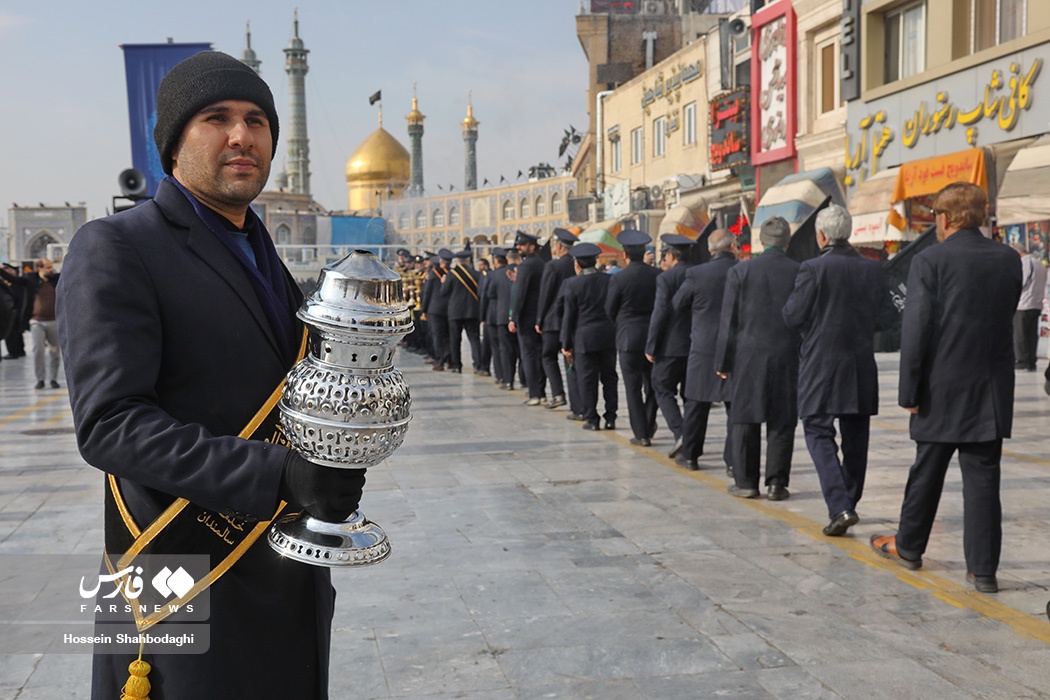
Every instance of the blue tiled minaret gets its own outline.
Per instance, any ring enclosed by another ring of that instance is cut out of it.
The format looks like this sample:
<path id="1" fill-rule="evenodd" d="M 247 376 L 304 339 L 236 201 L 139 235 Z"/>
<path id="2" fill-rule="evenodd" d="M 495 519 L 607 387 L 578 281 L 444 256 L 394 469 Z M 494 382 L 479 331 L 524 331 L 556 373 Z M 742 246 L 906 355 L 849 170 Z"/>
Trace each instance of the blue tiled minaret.
<path id="1" fill-rule="evenodd" d="M 409 196 L 422 196 L 424 191 L 423 178 L 423 163 L 422 138 L 424 131 L 424 123 L 425 116 L 418 110 L 418 98 L 414 95 L 412 99 L 412 110 L 406 117 L 408 124 L 408 131 L 410 139 L 410 150 L 411 164 L 409 188 Z"/>
<path id="2" fill-rule="evenodd" d="M 473 117 L 472 104 L 468 96 L 467 117 L 462 121 L 463 135 L 465 146 L 465 175 L 464 190 L 469 191 L 477 190 L 477 167 L 476 146 L 479 122 Z"/>
<path id="3" fill-rule="evenodd" d="M 258 74 L 260 74 L 261 61 L 257 59 L 257 56 L 251 46 L 251 42 L 250 21 L 246 25 L 246 47 L 243 52 L 241 61 Z"/>
<path id="4" fill-rule="evenodd" d="M 290 113 L 287 146 L 287 170 L 289 181 L 289 192 L 296 194 L 310 194 L 309 145 L 307 133 L 307 124 L 305 90 L 305 76 L 308 71 L 307 56 L 308 52 L 299 36 L 297 8 L 294 15 L 294 33 L 289 45 L 284 51 L 286 58 L 286 71 L 289 81 L 289 109 Z"/>

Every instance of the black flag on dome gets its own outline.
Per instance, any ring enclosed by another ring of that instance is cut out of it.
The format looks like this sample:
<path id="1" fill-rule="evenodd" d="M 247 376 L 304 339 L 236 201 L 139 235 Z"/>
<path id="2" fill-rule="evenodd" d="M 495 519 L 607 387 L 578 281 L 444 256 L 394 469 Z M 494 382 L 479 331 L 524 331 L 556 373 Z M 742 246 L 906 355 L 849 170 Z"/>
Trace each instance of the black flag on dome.
<path id="1" fill-rule="evenodd" d="M 381 90 L 376 92 L 369 97 L 369 104 L 372 105 L 381 100 Z"/>

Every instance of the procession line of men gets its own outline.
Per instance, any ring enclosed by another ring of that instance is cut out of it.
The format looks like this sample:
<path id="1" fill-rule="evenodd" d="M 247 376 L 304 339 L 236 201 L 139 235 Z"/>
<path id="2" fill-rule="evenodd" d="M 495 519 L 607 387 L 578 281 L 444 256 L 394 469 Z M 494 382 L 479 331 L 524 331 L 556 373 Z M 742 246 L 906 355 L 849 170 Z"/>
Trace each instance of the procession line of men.
<path id="1" fill-rule="evenodd" d="M 512 251 L 493 249 L 493 268 L 481 275 L 470 266 L 470 251 L 436 256 L 423 291 L 423 316 L 432 329 L 430 351 L 434 368 L 460 371 L 461 331 L 467 331 L 477 374 L 487 374 L 490 361 L 497 385 L 512 389 L 517 376 L 529 406 L 570 407 L 569 417 L 588 430 L 615 429 L 618 410 L 617 359 L 623 378 L 633 445 L 652 447 L 658 407 L 674 440 L 669 456 L 683 469 L 699 470 L 712 405 L 724 404 L 728 428 L 721 450 L 733 497 L 757 498 L 763 485 L 769 501 L 788 499 L 796 427 L 800 420 L 830 516 L 824 535 L 843 536 L 856 523 L 865 480 L 871 417 L 878 413 L 878 378 L 874 352 L 874 335 L 892 324 L 895 314 L 879 263 L 859 255 L 848 242 L 853 225 L 846 209 L 832 204 L 815 217 L 820 256 L 799 264 L 786 254 L 791 229 L 783 218 L 768 219 L 759 230 L 762 253 L 741 262 L 735 236 L 719 229 L 707 236 L 708 262 L 693 264 L 695 240 L 665 233 L 662 271 L 644 262 L 649 235 L 625 230 L 618 237 L 629 263 L 615 275 L 598 272 L 599 247 L 558 228 L 552 238 L 553 261 L 540 258 L 537 237 L 519 231 L 514 242 L 522 262 L 513 262 Z M 905 491 L 898 534 L 872 536 L 872 549 L 912 570 L 921 566 L 950 459 L 958 451 L 964 484 L 964 548 L 970 582 L 980 591 L 994 593 L 1001 541 L 999 466 L 1003 439 L 1010 436 L 1013 399 L 1012 323 L 1021 290 L 1021 264 L 1014 251 L 981 235 L 988 199 L 981 188 L 958 182 L 944 189 L 935 200 L 939 244 L 919 253 L 911 265 L 903 320 L 899 404 L 912 413 L 911 434 L 918 451 Z M 766 435 L 764 480 L 761 438 L 763 423 Z M 486 331 L 478 342 L 478 321 Z"/>

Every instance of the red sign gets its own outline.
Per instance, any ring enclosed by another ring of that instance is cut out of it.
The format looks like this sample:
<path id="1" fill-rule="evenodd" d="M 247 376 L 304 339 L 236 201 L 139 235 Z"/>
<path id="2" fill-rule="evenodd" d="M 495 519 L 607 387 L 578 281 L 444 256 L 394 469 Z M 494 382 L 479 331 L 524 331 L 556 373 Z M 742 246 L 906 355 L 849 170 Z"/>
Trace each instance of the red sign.
<path id="1" fill-rule="evenodd" d="M 710 102 L 709 137 L 709 162 L 712 170 L 721 170 L 740 164 L 746 164 L 749 159 L 748 134 L 749 129 L 748 116 L 748 94 L 746 88 L 719 97 Z"/>

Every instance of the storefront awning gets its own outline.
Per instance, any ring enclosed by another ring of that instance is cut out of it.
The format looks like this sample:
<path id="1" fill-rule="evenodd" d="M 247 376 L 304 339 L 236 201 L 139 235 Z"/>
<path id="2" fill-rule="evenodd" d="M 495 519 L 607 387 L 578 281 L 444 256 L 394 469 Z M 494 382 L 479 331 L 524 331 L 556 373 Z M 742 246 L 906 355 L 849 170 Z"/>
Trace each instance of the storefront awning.
<path id="1" fill-rule="evenodd" d="M 850 200 L 848 208 L 852 216 L 852 233 L 849 242 L 854 245 L 883 245 L 885 241 L 893 240 L 900 241 L 911 239 L 902 232 L 900 225 L 903 220 L 900 210 L 895 210 L 892 199 L 898 176 L 898 168 L 893 168 L 879 172 L 865 180 L 856 190 Z"/>
<path id="2" fill-rule="evenodd" d="M 623 251 L 622 245 L 617 241 L 616 237 L 622 229 L 622 225 L 619 220 L 615 219 L 598 223 L 588 228 L 578 236 L 580 242 L 590 242 L 598 245 L 606 252 Z"/>
<path id="3" fill-rule="evenodd" d="M 935 194 L 948 185 L 960 181 L 972 183 L 987 190 L 987 176 L 984 149 L 976 148 L 943 156 L 905 163 L 898 169 L 898 175 L 892 198 L 893 203 L 920 196 Z"/>
<path id="4" fill-rule="evenodd" d="M 788 176 L 766 191 L 756 209 L 752 228 L 758 230 L 765 221 L 775 216 L 783 217 L 790 225 L 792 234 L 806 218 L 830 196 L 833 204 L 844 205 L 844 199 L 839 178 L 831 168 L 822 168 L 815 170 L 798 173 Z"/>
<path id="5" fill-rule="evenodd" d="M 1050 219 L 1050 136 L 1045 136 L 1017 153 L 1004 175 L 997 201 L 997 220 L 1000 225 L 1025 223 Z"/>
<path id="6" fill-rule="evenodd" d="M 658 235 L 673 233 L 695 239 L 700 231 L 709 219 L 707 212 L 708 203 L 706 198 L 698 194 L 683 195 L 677 204 L 669 209 L 662 220 L 658 230 Z"/>

